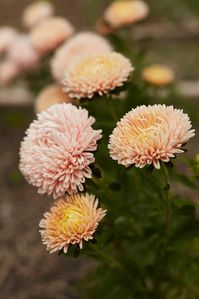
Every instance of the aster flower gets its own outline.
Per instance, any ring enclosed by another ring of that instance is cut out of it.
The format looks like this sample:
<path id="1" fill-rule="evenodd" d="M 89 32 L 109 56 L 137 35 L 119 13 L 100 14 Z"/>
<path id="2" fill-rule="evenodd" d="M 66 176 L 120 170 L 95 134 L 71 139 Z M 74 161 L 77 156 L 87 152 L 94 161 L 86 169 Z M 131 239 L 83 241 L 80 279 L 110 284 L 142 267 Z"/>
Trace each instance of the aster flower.
<path id="1" fill-rule="evenodd" d="M 31 28 L 33 27 L 45 19 L 53 15 L 54 13 L 54 9 L 52 5 L 49 2 L 45 1 L 37 1 L 33 3 L 32 3 L 26 7 L 23 13 L 22 17 L 22 21 L 26 28 Z"/>
<path id="2" fill-rule="evenodd" d="M 66 191 L 70 194 L 79 192 L 78 190 L 83 191 L 83 185 L 86 178 L 92 178 L 92 172 L 88 165 L 95 161 L 93 153 L 97 148 L 97 141 L 102 137 L 101 130 L 95 130 L 91 127 L 95 121 L 94 117 L 89 117 L 86 109 L 78 108 L 71 104 L 67 104 L 63 103 L 50 106 L 47 110 L 37 114 L 38 119 L 31 124 L 21 145 L 20 154 L 20 169 L 23 174 L 29 183 L 37 187 L 40 194 L 46 193 L 56 198 L 64 195 Z"/>
<path id="3" fill-rule="evenodd" d="M 108 24 L 110 26 L 114 28 L 116 28 L 129 25 L 143 19 L 148 15 L 149 11 L 149 9 L 147 5 L 144 1 L 140 0 L 125 0 L 123 1 L 116 1 L 110 4 L 110 5 L 106 10 L 104 14 L 104 19 Z"/>
<path id="4" fill-rule="evenodd" d="M 90 32 L 82 32 L 77 34 L 68 41 L 57 50 L 52 60 L 51 65 L 52 74 L 56 80 L 61 81 L 64 77 L 66 70 L 70 67 L 71 63 L 73 63 L 82 57 L 94 54 L 113 51 L 109 42 L 104 38 L 94 33 Z"/>
<path id="5" fill-rule="evenodd" d="M 30 35 L 31 41 L 33 46 L 40 54 L 44 54 L 55 49 L 56 48 L 68 38 L 73 34 L 74 30 L 73 26 L 65 19 L 61 17 L 52 17 L 43 21 L 34 27 Z"/>
<path id="6" fill-rule="evenodd" d="M 50 211 L 44 214 L 44 219 L 41 220 L 39 225 L 41 229 L 40 231 L 42 239 L 43 244 L 45 244 L 50 252 L 51 253 L 62 250 L 66 253 L 68 249 L 69 245 L 73 245 L 78 244 L 81 249 L 82 249 L 84 241 L 88 241 L 93 239 L 93 235 L 99 223 L 106 213 L 106 210 L 100 209 L 102 208 L 97 208 L 98 202 L 94 195 L 90 195 L 86 193 L 87 194 L 77 194 L 63 198 L 57 201 Z"/>
<path id="7" fill-rule="evenodd" d="M 7 59 L 7 60 L 4 61 L 0 63 L 0 83 L 4 85 L 10 84 L 12 81 L 18 77 L 21 71 L 21 70 L 17 64 L 12 61 Z"/>
<path id="8" fill-rule="evenodd" d="M 8 56 L 10 60 L 11 60 L 15 63 L 22 69 L 27 70 L 35 68 L 38 64 L 40 60 L 40 57 L 33 47 L 31 43 L 28 35 L 22 34 L 21 34 L 14 39 L 12 44 L 8 52 Z"/>
<path id="9" fill-rule="evenodd" d="M 143 79 L 147 82 L 153 85 L 162 86 L 167 85 L 173 82 L 175 75 L 173 70 L 167 66 L 159 64 L 156 64 L 149 66 L 144 69 L 142 75 Z"/>
<path id="10" fill-rule="evenodd" d="M 47 109 L 50 106 L 54 104 L 64 103 L 72 103 L 72 101 L 67 95 L 67 94 L 62 91 L 62 87 L 60 85 L 56 84 L 52 84 L 50 85 L 49 85 L 42 90 L 37 97 L 35 103 L 35 109 L 36 113 L 42 112 L 42 111 Z"/>
<path id="11" fill-rule="evenodd" d="M 17 34 L 16 30 L 10 27 L 4 26 L 5 27 L 0 27 L 0 54 L 3 53 L 5 53 L 9 48 Z"/>
<path id="12" fill-rule="evenodd" d="M 64 86 L 64 91 L 72 98 L 80 99 L 81 98 L 92 98 L 96 94 L 101 96 L 110 92 L 117 88 L 122 86 L 128 79 L 130 75 L 133 70 L 130 60 L 121 54 L 112 52 L 110 53 L 104 53 L 90 56 L 79 60 L 78 62 L 71 66 L 70 70 L 65 74 L 65 79 L 63 82 Z"/>
<path id="13" fill-rule="evenodd" d="M 109 148 L 112 159 L 118 161 L 118 163 L 127 167 L 131 165 L 142 168 L 147 165 L 153 164 L 156 169 L 160 168 L 160 161 L 167 162 L 172 158 L 174 158 L 176 154 L 184 152 L 182 147 L 189 139 L 195 135 L 194 130 L 191 130 L 192 126 L 188 115 L 181 110 L 175 109 L 173 106 L 157 105 L 151 106 L 141 106 L 128 112 L 117 124 L 117 126 L 110 137 Z"/>

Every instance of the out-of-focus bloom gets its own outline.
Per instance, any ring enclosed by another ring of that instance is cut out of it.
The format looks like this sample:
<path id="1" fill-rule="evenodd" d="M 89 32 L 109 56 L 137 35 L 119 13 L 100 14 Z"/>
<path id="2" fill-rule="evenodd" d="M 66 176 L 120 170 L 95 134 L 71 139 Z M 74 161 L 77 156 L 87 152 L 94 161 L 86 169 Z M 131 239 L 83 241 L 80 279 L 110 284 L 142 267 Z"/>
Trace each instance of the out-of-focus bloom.
<path id="1" fill-rule="evenodd" d="M 31 40 L 32 44 L 39 53 L 44 54 L 56 48 L 68 38 L 73 34 L 74 30 L 73 26 L 65 19 L 61 17 L 52 17 L 43 21 L 34 27 L 30 35 Z"/>
<path id="2" fill-rule="evenodd" d="M 86 109 L 78 108 L 71 104 L 64 104 L 56 104 L 51 106 L 46 110 L 38 114 L 38 119 L 31 124 L 21 145 L 20 154 L 20 169 L 29 183 L 37 187 L 40 194 L 46 193 L 50 195 L 52 194 L 54 198 L 61 196 L 66 192 L 70 194 L 79 192 L 78 190 L 83 191 L 83 184 L 86 178 L 92 178 L 92 172 L 88 165 L 95 161 L 93 153 L 97 148 L 97 141 L 102 137 L 101 130 L 95 130 L 91 127 L 95 121 L 94 117 L 89 117 Z"/>
<path id="3" fill-rule="evenodd" d="M 141 0 L 126 0 L 122 1 L 116 1 L 112 3 L 111 4 L 107 9 L 104 14 L 104 19 L 111 27 L 116 28 L 129 25 L 143 19 L 148 15 L 149 11 L 148 5 L 143 1 Z"/>
<path id="4" fill-rule="evenodd" d="M 100 209 L 102 208 L 97 208 L 98 202 L 94 195 L 90 195 L 86 193 L 87 194 L 77 194 L 70 196 L 64 198 L 57 201 L 50 211 L 44 214 L 44 219 L 41 220 L 39 225 L 41 229 L 40 231 L 42 239 L 43 244 L 45 244 L 50 252 L 51 253 L 62 250 L 66 253 L 68 249 L 69 245 L 73 245 L 78 244 L 81 249 L 82 249 L 84 241 L 88 241 L 92 239 L 95 232 L 100 221 L 106 214 L 106 210 Z"/>
<path id="5" fill-rule="evenodd" d="M 160 168 L 160 161 L 168 162 L 170 158 L 174 158 L 177 153 L 184 153 L 182 147 L 189 139 L 195 135 L 194 130 L 191 130 L 192 126 L 189 118 L 187 114 L 184 114 L 182 110 L 174 109 L 174 106 L 156 105 L 151 106 L 141 106 L 133 109 L 125 115 L 117 125 L 110 137 L 109 148 L 112 159 L 118 161 L 118 163 L 127 167 L 134 164 L 137 167 L 142 168 L 148 164 L 153 164 L 156 169 Z"/>
<path id="6" fill-rule="evenodd" d="M 36 113 L 42 112 L 42 111 L 47 109 L 50 106 L 54 104 L 64 103 L 71 103 L 72 101 L 67 95 L 67 94 L 62 91 L 62 87 L 60 85 L 52 84 L 43 89 L 39 94 L 35 102 L 35 109 Z"/>
<path id="7" fill-rule="evenodd" d="M 0 84 L 6 85 L 11 83 L 12 81 L 18 77 L 21 71 L 18 65 L 16 65 L 13 61 L 9 60 L 5 60 L 5 61 L 0 63 Z"/>
<path id="8" fill-rule="evenodd" d="M 53 76 L 56 80 L 61 81 L 64 77 L 66 71 L 72 63 L 83 57 L 94 54 L 113 51 L 109 42 L 101 36 L 91 32 L 81 32 L 73 37 L 67 42 L 57 50 L 52 60 L 51 67 Z"/>
<path id="9" fill-rule="evenodd" d="M 16 30 L 12 29 L 14 28 L 8 27 L 1 27 L 0 30 L 0 54 L 6 52 L 9 48 L 17 34 Z"/>
<path id="10" fill-rule="evenodd" d="M 65 75 L 65 79 L 63 83 L 65 85 L 64 90 L 70 97 L 78 99 L 83 98 L 92 98 L 95 94 L 102 95 L 112 91 L 118 87 L 121 87 L 128 79 L 133 69 L 132 65 L 129 59 L 122 55 L 122 54 L 112 52 L 108 53 L 104 53 L 90 56 L 82 59 L 73 65 L 69 71 Z"/>
<path id="11" fill-rule="evenodd" d="M 32 28 L 33 27 L 45 19 L 53 15 L 54 13 L 54 9 L 52 5 L 49 2 L 45 1 L 37 1 L 27 6 L 24 11 L 22 17 L 22 21 L 24 25 L 28 28 Z"/>
<path id="12" fill-rule="evenodd" d="M 14 61 L 21 69 L 27 70 L 35 68 L 38 64 L 40 60 L 40 57 L 33 47 L 29 38 L 29 36 L 25 35 L 18 35 L 14 40 L 8 52 L 8 56 L 10 60 Z"/>
<path id="13" fill-rule="evenodd" d="M 164 65 L 156 64 L 144 68 L 142 76 L 145 81 L 153 85 L 162 86 L 167 85 L 173 82 L 175 76 L 174 71 L 170 68 Z"/>

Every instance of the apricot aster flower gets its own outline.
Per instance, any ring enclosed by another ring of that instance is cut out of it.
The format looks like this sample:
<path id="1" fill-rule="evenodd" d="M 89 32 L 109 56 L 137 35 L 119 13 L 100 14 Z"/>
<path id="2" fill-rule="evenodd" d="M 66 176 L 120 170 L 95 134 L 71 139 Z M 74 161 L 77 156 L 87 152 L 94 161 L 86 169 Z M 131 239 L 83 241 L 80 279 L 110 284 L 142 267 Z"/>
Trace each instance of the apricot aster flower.
<path id="1" fill-rule="evenodd" d="M 112 3 L 110 5 L 106 10 L 104 14 L 104 19 L 111 27 L 116 28 L 129 25 L 143 19 L 148 15 L 149 11 L 149 9 L 147 5 L 144 1 L 140 0 L 120 0 Z"/>
<path id="2" fill-rule="evenodd" d="M 106 210 L 100 209 L 102 208 L 97 208 L 98 202 L 94 195 L 90 195 L 86 193 L 87 194 L 77 194 L 63 198 L 57 201 L 50 211 L 44 214 L 44 219 L 41 220 L 39 225 L 41 229 L 40 231 L 42 239 L 43 244 L 47 245 L 47 250 L 51 253 L 62 250 L 66 253 L 68 249 L 69 245 L 73 245 L 77 244 L 82 249 L 84 241 L 88 241 L 93 239 L 93 235 L 100 221 L 106 214 Z"/>
<path id="3" fill-rule="evenodd" d="M 53 15 L 54 11 L 54 9 L 52 5 L 49 2 L 45 1 L 37 1 L 27 6 L 24 11 L 22 17 L 22 21 L 25 26 L 25 27 L 30 28 L 34 27 L 36 25 L 40 22 L 49 17 Z"/>
<path id="4" fill-rule="evenodd" d="M 77 34 L 68 41 L 57 50 L 52 60 L 51 65 L 52 74 L 56 80 L 61 81 L 64 77 L 65 72 L 69 68 L 71 64 L 78 60 L 79 58 L 94 54 L 106 52 L 111 52 L 112 48 L 109 42 L 104 38 L 94 33 L 90 32 L 82 32 Z"/>
<path id="5" fill-rule="evenodd" d="M 195 135 L 194 130 L 191 129 L 192 127 L 189 117 L 182 110 L 176 109 L 173 106 L 157 105 L 151 106 L 141 106 L 128 112 L 117 124 L 117 126 L 110 137 L 109 148 L 112 159 L 118 161 L 118 163 L 127 167 L 131 165 L 142 168 L 147 165 L 153 164 L 156 169 L 160 168 L 160 161 L 167 162 L 172 158 L 174 158 L 176 154 L 184 152 L 182 147 L 189 139 Z"/>
<path id="6" fill-rule="evenodd" d="M 145 81 L 153 85 L 161 86 L 170 84 L 174 79 L 175 75 L 173 70 L 167 66 L 159 64 L 156 64 L 149 66 L 144 69 L 143 72 L 142 76 Z"/>
<path id="7" fill-rule="evenodd" d="M 38 54 L 32 46 L 28 35 L 22 34 L 20 35 L 19 35 L 14 39 L 12 44 L 8 52 L 8 56 L 10 60 L 11 60 L 15 63 L 22 69 L 27 70 L 35 68 L 38 64 L 40 60 L 40 56 Z"/>
<path id="8" fill-rule="evenodd" d="M 9 48 L 17 34 L 16 30 L 10 27 L 4 26 L 5 27 L 0 27 L 0 54 L 3 53 L 5 53 Z"/>
<path id="9" fill-rule="evenodd" d="M 130 75 L 133 70 L 130 60 L 121 54 L 112 52 L 108 53 L 105 53 L 94 55 L 80 59 L 78 62 L 71 66 L 70 70 L 65 74 L 65 79 L 63 82 L 64 86 L 64 91 L 72 98 L 80 99 L 81 98 L 92 98 L 96 94 L 101 96 L 110 92 L 117 88 L 122 86 L 128 79 Z"/>
<path id="10" fill-rule="evenodd" d="M 67 95 L 67 94 L 62 91 L 62 87 L 60 85 L 56 84 L 52 84 L 50 85 L 49 85 L 42 90 L 37 97 L 35 103 L 35 109 L 36 113 L 42 112 L 42 111 L 47 109 L 50 106 L 54 104 L 64 103 L 72 103 L 72 101 Z"/>
<path id="11" fill-rule="evenodd" d="M 68 38 L 73 34 L 74 30 L 73 26 L 65 19 L 61 17 L 52 17 L 43 21 L 34 27 L 30 35 L 31 41 L 33 46 L 39 53 L 44 54 L 55 49 L 56 48 Z"/>
<path id="12" fill-rule="evenodd" d="M 50 106 L 47 110 L 37 114 L 37 119 L 31 124 L 21 145 L 20 154 L 20 164 L 19 168 L 29 183 L 37 187 L 40 194 L 46 193 L 56 198 L 64 195 L 66 191 L 70 194 L 79 192 L 78 190 L 83 191 L 83 185 L 86 178 L 91 178 L 92 174 L 89 164 L 93 163 L 95 160 L 93 153 L 97 148 L 97 141 L 102 137 L 101 130 L 95 130 L 91 127 L 95 121 L 94 117 L 89 117 L 86 109 L 78 108 L 70 103 L 68 104 L 63 103 Z"/>

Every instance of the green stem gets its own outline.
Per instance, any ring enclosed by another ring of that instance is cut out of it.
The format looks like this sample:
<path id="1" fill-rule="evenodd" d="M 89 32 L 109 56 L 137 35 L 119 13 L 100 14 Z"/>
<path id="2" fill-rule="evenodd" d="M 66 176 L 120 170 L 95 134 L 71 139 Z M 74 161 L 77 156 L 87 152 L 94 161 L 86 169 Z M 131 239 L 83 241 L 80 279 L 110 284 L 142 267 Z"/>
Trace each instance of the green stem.
<path id="1" fill-rule="evenodd" d="M 161 166 L 161 168 L 163 176 L 165 181 L 165 185 L 163 190 L 164 190 L 165 203 L 166 213 L 166 226 L 167 226 L 166 230 L 167 234 L 167 238 L 169 238 L 170 234 L 171 220 L 171 202 L 169 190 L 170 189 L 169 180 L 169 176 L 168 171 L 164 163 L 162 161 Z"/>
<path id="2" fill-rule="evenodd" d="M 113 100 L 114 101 L 110 95 L 110 98 L 108 100 L 109 107 L 111 115 L 113 119 L 113 121 L 117 123 L 118 119 L 115 107 L 114 106 Z"/>
<path id="3" fill-rule="evenodd" d="M 97 247 L 96 245 L 92 245 L 92 248 L 94 252 L 96 252 L 97 255 L 102 258 L 102 262 L 103 261 L 111 268 L 117 270 L 125 276 L 128 280 L 132 282 L 132 277 L 130 276 L 128 271 L 123 266 L 120 262 L 113 257 L 113 255 L 110 255 L 106 253 L 102 250 Z"/>

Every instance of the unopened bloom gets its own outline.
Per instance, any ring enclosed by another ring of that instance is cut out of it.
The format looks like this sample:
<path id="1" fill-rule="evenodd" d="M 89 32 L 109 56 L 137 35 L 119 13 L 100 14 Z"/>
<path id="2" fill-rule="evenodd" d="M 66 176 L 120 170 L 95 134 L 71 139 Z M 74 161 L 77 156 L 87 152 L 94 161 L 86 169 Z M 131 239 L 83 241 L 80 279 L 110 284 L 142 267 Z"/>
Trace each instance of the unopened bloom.
<path id="1" fill-rule="evenodd" d="M 39 225 L 41 229 L 40 231 L 42 239 L 43 244 L 45 244 L 50 252 L 51 253 L 62 250 L 66 253 L 68 249 L 69 245 L 73 245 L 77 244 L 82 249 L 84 241 L 88 241 L 92 239 L 95 232 L 99 223 L 106 213 L 106 211 L 101 208 L 98 208 L 98 201 L 94 195 L 90 195 L 86 193 L 87 194 L 77 194 L 63 198 L 57 201 L 50 211 L 44 214 L 44 219 L 41 220 Z"/>
<path id="2" fill-rule="evenodd" d="M 6 52 L 9 48 L 17 34 L 16 30 L 10 27 L 4 26 L 6 27 L 0 27 L 0 54 Z"/>
<path id="3" fill-rule="evenodd" d="M 42 111 L 47 109 L 50 106 L 54 104 L 64 103 L 71 103 L 72 101 L 67 95 L 66 93 L 62 91 L 62 87 L 60 85 L 56 84 L 52 84 L 50 85 L 49 85 L 42 90 L 37 97 L 35 103 L 35 109 L 36 113 L 42 112 Z"/>
<path id="4" fill-rule="evenodd" d="M 56 52 L 52 60 L 51 65 L 52 74 L 56 80 L 60 81 L 64 78 L 65 72 L 69 69 L 70 65 L 82 57 L 94 54 L 106 52 L 111 52 L 112 48 L 109 42 L 104 38 L 94 33 L 90 32 L 82 32 L 77 34 L 59 48 Z"/>
<path id="5" fill-rule="evenodd" d="M 39 55 L 32 46 L 28 35 L 23 34 L 18 36 L 14 39 L 12 44 L 8 52 L 8 55 L 9 59 L 16 63 L 21 69 L 27 70 L 35 68 L 38 64 L 40 60 L 40 56 Z"/>
<path id="6" fill-rule="evenodd" d="M 143 19 L 148 15 L 149 11 L 148 5 L 143 1 L 141 0 L 121 0 L 111 3 L 110 5 L 107 9 L 104 14 L 104 19 L 111 27 L 116 28 L 129 25 Z"/>
<path id="7" fill-rule="evenodd" d="M 34 27 L 30 35 L 31 40 L 32 44 L 39 53 L 44 54 L 55 49 L 56 48 L 68 38 L 73 34 L 74 30 L 73 26 L 65 19 L 61 17 L 52 17 L 43 21 Z"/>
<path id="8" fill-rule="evenodd" d="M 0 63 L 0 84 L 6 85 L 9 84 L 19 76 L 21 72 L 21 70 L 18 65 L 11 60 L 8 59 Z"/>
<path id="9" fill-rule="evenodd" d="M 112 159 L 118 161 L 118 163 L 127 167 L 131 165 L 142 168 L 147 165 L 153 164 L 156 169 L 160 168 L 160 161 L 167 162 L 172 158 L 174 158 L 176 154 L 184 152 L 182 147 L 189 139 L 195 135 L 194 130 L 191 129 L 192 127 L 189 117 L 182 110 L 176 109 L 173 106 L 157 105 L 151 106 L 140 106 L 135 109 L 133 109 L 124 116 L 117 124 L 117 126 L 110 137 L 109 148 Z"/>
<path id="10" fill-rule="evenodd" d="M 72 98 L 80 99 L 81 98 L 92 98 L 96 94 L 101 96 L 110 92 L 117 88 L 122 86 L 128 79 L 133 70 L 130 60 L 121 54 L 112 52 L 108 52 L 87 57 L 81 59 L 71 67 L 69 71 L 65 75 L 64 86 L 64 91 Z"/>
<path id="11" fill-rule="evenodd" d="M 101 130 L 94 130 L 92 126 L 96 120 L 92 117 L 89 117 L 86 109 L 78 108 L 71 104 L 67 104 L 63 103 L 50 106 L 47 110 L 37 114 L 38 119 L 31 124 L 21 145 L 20 154 L 20 169 L 29 183 L 37 187 L 40 194 L 46 193 L 56 198 L 64 195 L 66 191 L 70 194 L 79 192 L 78 190 L 83 191 L 83 185 L 86 178 L 92 178 L 92 173 L 89 165 L 95 161 L 93 153 L 97 148 L 97 141 L 102 137 Z"/>
<path id="12" fill-rule="evenodd" d="M 155 64 L 145 68 L 143 71 L 142 76 L 145 81 L 153 85 L 162 86 L 167 85 L 173 82 L 175 75 L 173 70 L 167 66 L 159 64 Z"/>
<path id="13" fill-rule="evenodd" d="M 22 21 L 24 25 L 28 28 L 32 28 L 33 27 L 45 19 L 53 15 L 54 11 L 54 9 L 52 5 L 49 2 L 45 1 L 37 1 L 27 6 L 24 11 L 22 17 Z"/>

